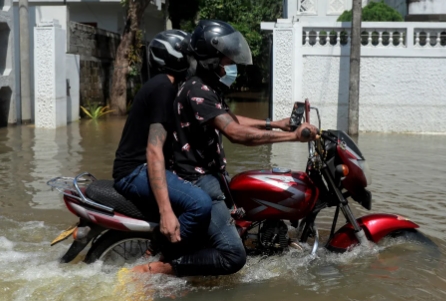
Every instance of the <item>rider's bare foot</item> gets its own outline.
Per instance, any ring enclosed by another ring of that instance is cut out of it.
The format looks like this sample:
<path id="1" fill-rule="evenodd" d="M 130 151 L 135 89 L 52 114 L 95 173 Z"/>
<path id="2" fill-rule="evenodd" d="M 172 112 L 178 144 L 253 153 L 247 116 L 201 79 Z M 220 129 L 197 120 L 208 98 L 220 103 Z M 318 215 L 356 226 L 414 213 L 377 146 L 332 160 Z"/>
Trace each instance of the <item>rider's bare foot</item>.
<path id="1" fill-rule="evenodd" d="M 149 264 L 145 264 L 137 266 L 136 266 L 131 270 L 134 272 L 144 273 L 157 274 L 163 274 L 174 275 L 174 272 L 171 264 L 159 261 L 155 262 L 150 262 Z"/>

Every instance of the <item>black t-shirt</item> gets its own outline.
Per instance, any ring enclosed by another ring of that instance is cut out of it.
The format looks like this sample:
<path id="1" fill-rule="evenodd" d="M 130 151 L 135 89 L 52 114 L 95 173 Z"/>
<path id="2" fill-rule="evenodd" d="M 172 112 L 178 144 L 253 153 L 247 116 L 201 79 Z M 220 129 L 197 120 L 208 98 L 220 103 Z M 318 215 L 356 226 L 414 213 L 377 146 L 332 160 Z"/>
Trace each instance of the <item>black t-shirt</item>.
<path id="1" fill-rule="evenodd" d="M 179 89 L 178 95 L 174 102 L 175 123 L 174 140 L 174 156 L 175 160 L 174 171 L 181 177 L 187 180 L 192 181 L 198 179 L 201 175 L 225 170 L 226 162 L 222 141 L 222 136 L 220 132 L 212 126 L 208 124 L 208 121 L 220 115 L 228 112 L 228 107 L 222 98 L 209 86 L 205 85 L 199 77 L 193 77 L 182 85 Z"/>
<path id="2" fill-rule="evenodd" d="M 176 85 L 172 84 L 166 74 L 159 74 L 151 79 L 140 89 L 136 95 L 127 120 L 123 130 L 122 136 L 117 150 L 113 168 L 113 178 L 117 181 L 131 173 L 136 167 L 146 162 L 146 151 L 150 125 L 154 123 L 161 123 L 168 132 L 167 138 L 163 150 L 167 168 L 171 167 L 172 163 L 172 148 L 173 110 L 173 102 L 175 98 L 177 90 Z"/>

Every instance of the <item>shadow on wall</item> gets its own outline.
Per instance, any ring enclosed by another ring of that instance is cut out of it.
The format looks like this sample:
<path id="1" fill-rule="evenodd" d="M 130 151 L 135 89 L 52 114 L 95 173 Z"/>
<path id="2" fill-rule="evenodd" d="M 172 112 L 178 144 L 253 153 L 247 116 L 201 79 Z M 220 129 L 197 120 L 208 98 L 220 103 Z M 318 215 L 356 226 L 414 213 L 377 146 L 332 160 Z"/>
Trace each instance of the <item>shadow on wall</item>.
<path id="1" fill-rule="evenodd" d="M 346 46 L 341 46 L 341 51 L 339 73 L 338 96 L 338 101 L 337 124 L 337 129 L 346 131 L 348 130 L 349 92 L 350 65 L 350 46 L 344 45 Z"/>
<path id="2" fill-rule="evenodd" d="M 8 49 L 8 43 L 10 31 L 10 29 L 7 23 L 2 22 L 1 24 L 0 22 L 0 75 L 4 75 L 3 74 L 6 68 L 7 55 Z"/>
<path id="3" fill-rule="evenodd" d="M 0 90 L 0 127 L 6 127 L 8 123 L 8 117 L 10 105 L 11 98 L 12 94 L 12 90 L 8 87 L 2 87 Z"/>

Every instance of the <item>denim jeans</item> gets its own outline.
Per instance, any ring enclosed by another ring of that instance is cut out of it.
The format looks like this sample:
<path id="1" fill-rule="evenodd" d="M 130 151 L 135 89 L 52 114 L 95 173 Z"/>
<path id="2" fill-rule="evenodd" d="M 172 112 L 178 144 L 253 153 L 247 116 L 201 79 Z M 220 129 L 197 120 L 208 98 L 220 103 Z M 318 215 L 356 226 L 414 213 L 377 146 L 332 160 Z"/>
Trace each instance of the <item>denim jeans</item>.
<path id="1" fill-rule="evenodd" d="M 220 182 L 217 176 L 211 175 L 206 175 L 198 180 L 194 183 L 209 194 L 213 200 L 212 204 L 211 219 L 207 234 L 206 246 L 193 253 L 184 255 L 179 258 L 172 261 L 173 268 L 177 276 L 212 275 L 223 275 L 235 273 L 243 267 L 246 262 L 246 254 L 245 249 L 224 201 L 224 195 L 220 186 Z"/>
<path id="2" fill-rule="evenodd" d="M 212 201 L 210 197 L 201 189 L 188 182 L 181 179 L 170 171 L 166 171 L 166 179 L 169 196 L 172 208 L 180 224 L 181 243 L 176 245 L 175 249 L 181 249 L 180 245 L 186 245 L 199 238 L 202 238 L 209 224 L 211 215 Z M 153 221 L 159 222 L 159 210 L 153 193 L 149 184 L 147 164 L 143 164 L 135 169 L 132 173 L 116 182 L 114 186 L 118 192 L 133 202 L 149 202 L 150 210 L 153 214 Z"/>

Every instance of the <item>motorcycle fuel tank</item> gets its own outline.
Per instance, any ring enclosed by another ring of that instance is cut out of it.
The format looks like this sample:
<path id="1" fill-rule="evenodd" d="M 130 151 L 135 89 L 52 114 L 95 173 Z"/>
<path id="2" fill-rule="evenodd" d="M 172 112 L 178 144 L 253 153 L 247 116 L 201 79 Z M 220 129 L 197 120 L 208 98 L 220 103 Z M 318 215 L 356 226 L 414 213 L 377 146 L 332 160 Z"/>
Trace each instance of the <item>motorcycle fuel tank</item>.
<path id="1" fill-rule="evenodd" d="M 243 172 L 234 176 L 229 185 L 232 196 L 235 203 L 238 207 L 242 207 L 245 211 L 246 215 L 244 219 L 254 221 L 269 219 L 276 219 L 297 220 L 302 218 L 308 214 L 313 208 L 318 197 L 318 190 L 305 172 L 295 172 L 285 169 L 274 168 L 273 170 L 256 170 Z"/>

